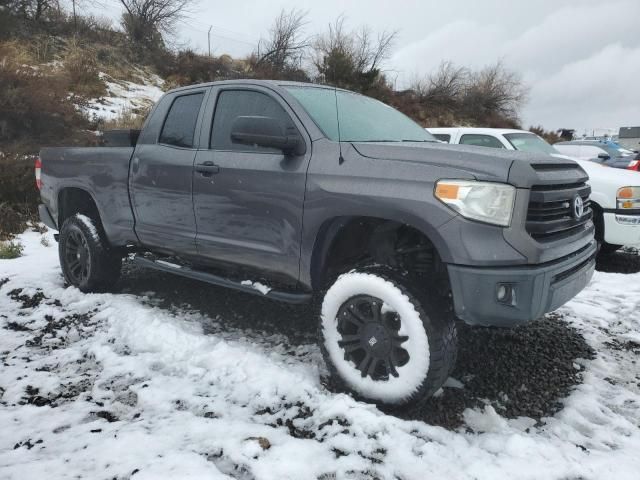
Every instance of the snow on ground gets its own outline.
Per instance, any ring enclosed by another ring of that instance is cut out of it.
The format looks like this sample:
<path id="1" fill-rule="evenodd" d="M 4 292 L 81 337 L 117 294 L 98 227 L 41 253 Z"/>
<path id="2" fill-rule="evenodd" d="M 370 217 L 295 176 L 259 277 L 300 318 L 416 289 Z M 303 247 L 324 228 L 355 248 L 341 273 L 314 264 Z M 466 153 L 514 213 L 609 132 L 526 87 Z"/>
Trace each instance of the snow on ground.
<path id="1" fill-rule="evenodd" d="M 255 341 L 255 336 L 202 329 L 217 320 L 189 310 L 161 308 L 152 298 L 127 294 L 83 294 L 74 288 L 64 288 L 52 235 L 28 232 L 17 238 L 26 246 L 23 258 L 0 261 L 0 474 L 1 479 L 82 478 L 153 479 L 328 479 L 332 478 L 447 479 L 555 478 L 560 479 L 636 479 L 640 470 L 640 381 L 637 361 L 640 350 L 640 273 L 626 275 L 597 272 L 591 285 L 561 310 L 597 351 L 595 360 L 584 360 L 584 382 L 574 390 L 559 413 L 538 424 L 528 418 L 504 419 L 491 408 L 464 411 L 465 426 L 455 431 L 394 417 L 343 394 L 330 393 L 320 382 L 321 364 L 317 348 L 311 344 L 297 347 L 309 355 L 291 356 L 269 342 Z"/>
<path id="2" fill-rule="evenodd" d="M 122 80 L 118 80 L 104 73 L 99 73 L 100 78 L 104 81 L 107 87 L 108 94 L 104 96 L 90 101 L 85 112 L 91 116 L 95 116 L 104 120 L 112 120 L 124 114 L 140 109 L 150 108 L 164 93 L 162 89 L 164 82 L 157 74 L 148 74 L 141 71 L 137 74 L 140 83 Z"/>

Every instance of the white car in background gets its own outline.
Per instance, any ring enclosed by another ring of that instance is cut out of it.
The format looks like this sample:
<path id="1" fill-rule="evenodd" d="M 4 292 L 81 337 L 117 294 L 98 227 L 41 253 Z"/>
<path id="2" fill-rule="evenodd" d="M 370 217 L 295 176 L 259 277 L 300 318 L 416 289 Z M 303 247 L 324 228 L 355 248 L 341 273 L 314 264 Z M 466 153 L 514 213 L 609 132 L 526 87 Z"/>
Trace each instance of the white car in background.
<path id="1" fill-rule="evenodd" d="M 596 238 L 600 244 L 602 253 L 611 253 L 623 246 L 640 246 L 640 178 L 637 172 L 612 168 L 600 164 L 563 155 L 539 136 L 529 131 L 510 129 L 478 128 L 427 128 L 429 132 L 441 141 L 453 144 L 462 144 L 549 154 L 555 157 L 575 160 L 590 176 L 589 184 L 592 190 L 590 199 L 594 215 L 594 223 L 596 227 Z"/>

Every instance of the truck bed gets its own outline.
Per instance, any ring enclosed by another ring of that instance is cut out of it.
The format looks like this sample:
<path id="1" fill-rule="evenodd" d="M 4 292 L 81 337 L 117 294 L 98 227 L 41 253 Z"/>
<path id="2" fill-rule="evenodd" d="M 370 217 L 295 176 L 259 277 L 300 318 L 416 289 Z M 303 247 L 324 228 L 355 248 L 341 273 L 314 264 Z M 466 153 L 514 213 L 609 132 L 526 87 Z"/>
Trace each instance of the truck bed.
<path id="1" fill-rule="evenodd" d="M 53 219 L 57 224 L 59 196 L 69 189 L 78 188 L 89 192 L 98 208 L 108 238 L 112 244 L 120 245 L 137 242 L 134 231 L 134 219 L 129 199 L 128 188 L 128 173 L 130 161 L 134 151 L 134 147 L 82 147 L 78 148 L 60 147 L 58 148 L 43 148 L 40 153 L 42 165 L 42 185 L 41 196 Z"/>

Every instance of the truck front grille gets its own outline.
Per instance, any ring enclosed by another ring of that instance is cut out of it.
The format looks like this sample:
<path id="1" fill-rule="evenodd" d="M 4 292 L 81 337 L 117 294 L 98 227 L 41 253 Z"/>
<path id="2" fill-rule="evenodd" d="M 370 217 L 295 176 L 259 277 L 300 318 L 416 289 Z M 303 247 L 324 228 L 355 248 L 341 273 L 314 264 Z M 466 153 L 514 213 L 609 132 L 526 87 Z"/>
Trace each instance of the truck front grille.
<path id="1" fill-rule="evenodd" d="M 592 218 L 592 211 L 590 205 L 589 195 L 591 191 L 590 187 L 584 183 L 568 184 L 534 185 L 531 189 L 527 215 L 526 228 L 531 237 L 540 242 L 548 242 L 567 238 L 583 229 L 585 224 Z M 575 208 L 576 197 L 580 197 L 583 203 L 583 212 L 579 219 L 576 215 Z"/>

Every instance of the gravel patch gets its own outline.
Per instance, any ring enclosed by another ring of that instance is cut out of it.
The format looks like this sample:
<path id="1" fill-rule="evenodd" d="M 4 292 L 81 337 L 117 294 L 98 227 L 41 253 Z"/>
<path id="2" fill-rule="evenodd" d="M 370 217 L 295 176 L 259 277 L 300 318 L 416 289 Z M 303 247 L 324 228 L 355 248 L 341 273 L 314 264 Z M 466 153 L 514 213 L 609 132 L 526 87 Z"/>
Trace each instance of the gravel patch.
<path id="1" fill-rule="evenodd" d="M 583 360 L 594 358 L 595 353 L 578 331 L 567 324 L 560 315 L 550 314 L 544 318 L 525 326 L 512 329 L 473 327 L 459 325 L 459 342 L 458 359 L 452 377 L 460 383 L 452 387 L 445 387 L 440 395 L 434 396 L 418 409 L 400 414 L 404 418 L 419 420 L 449 428 L 456 428 L 463 425 L 463 411 L 467 408 L 480 408 L 489 404 L 504 418 L 529 417 L 542 424 L 543 419 L 556 413 L 564 407 L 562 401 L 582 380 Z"/>

